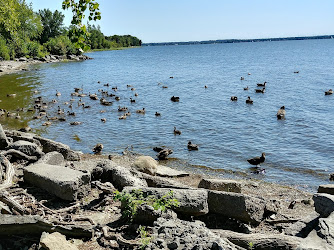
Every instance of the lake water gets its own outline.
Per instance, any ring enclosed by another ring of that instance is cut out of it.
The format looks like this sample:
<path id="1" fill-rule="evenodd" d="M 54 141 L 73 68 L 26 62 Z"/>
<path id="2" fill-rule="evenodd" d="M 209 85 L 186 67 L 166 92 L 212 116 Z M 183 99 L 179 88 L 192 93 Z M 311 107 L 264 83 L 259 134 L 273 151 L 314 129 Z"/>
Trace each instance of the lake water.
<path id="1" fill-rule="evenodd" d="M 49 117 L 56 116 L 58 104 L 66 112 L 71 109 L 65 103 L 74 98 L 73 111 L 77 113 L 76 117 L 67 116 L 67 122 L 55 122 L 49 127 L 42 126 L 44 120 L 31 120 L 33 113 L 21 112 L 21 120 L 3 117 L 0 121 L 7 128 L 18 128 L 28 124 L 38 134 L 67 144 L 74 149 L 89 153 L 95 144 L 100 143 L 104 145 L 103 153 L 114 152 L 122 152 L 127 146 L 132 145 L 134 151 L 155 157 L 154 146 L 165 146 L 173 149 L 172 160 L 168 164 L 227 177 L 234 175 L 244 178 L 255 178 L 267 181 L 293 185 L 314 191 L 319 184 L 328 183 L 329 173 L 334 173 L 334 142 L 332 138 L 334 127 L 334 95 L 325 97 L 324 92 L 334 86 L 334 40 L 311 40 L 309 41 L 292 41 L 176 46 L 164 46 L 144 47 L 124 50 L 89 53 L 94 59 L 82 62 L 43 64 L 35 66 L 36 70 L 0 77 L 0 107 L 13 111 L 20 107 L 32 107 L 35 97 L 40 96 L 49 101 L 56 99 L 58 103 L 49 105 L 48 112 Z M 101 98 L 100 88 L 121 97 L 119 101 L 115 101 L 113 97 L 105 97 L 109 101 L 114 101 L 113 106 L 104 106 L 88 97 L 82 97 L 82 101 L 91 108 L 84 109 L 78 106 L 79 97 L 70 97 L 75 87 L 83 87 L 84 94 L 95 93 Z M 254 175 L 246 159 L 256 156 L 260 156 L 262 152 L 266 152 L 266 160 L 261 166 L 267 170 L 264 175 Z M 117 119 L 122 113 L 117 110 L 119 105 L 128 107 L 132 115 L 124 120 Z M 286 108 L 286 120 L 277 120 L 276 112 L 283 104 Z M 255 92 L 256 84 L 267 82 L 265 94 Z M 187 151 L 187 143 L 189 140 L 199 145 L 199 151 Z M 183 132 L 178 137 L 173 134 L 174 125 Z M 245 101 L 248 95 L 253 99 L 254 105 L 247 105 Z M 144 107 L 146 111 L 145 115 L 137 114 L 135 111 Z M 74 126 L 68 125 L 72 121 L 82 121 L 82 125 Z M 18 93 L 16 98 L 9 98 L 5 95 L 12 92 Z M 171 102 L 172 95 L 181 97 L 179 102 Z M 231 102 L 230 96 L 238 96 L 238 102 Z M 61 91 L 61 96 L 56 97 L 56 90 Z M 154 112 L 160 112 L 162 117 L 156 117 Z M 134 91 L 127 87 L 128 83 L 134 87 Z M 130 96 L 137 101 L 130 104 Z M 110 87 L 117 87 L 119 91 L 115 92 Z M 100 118 L 106 118 L 106 123 L 101 122 Z M 248 85 L 249 91 L 243 90 Z M 110 86 L 104 86 L 108 82 Z"/>

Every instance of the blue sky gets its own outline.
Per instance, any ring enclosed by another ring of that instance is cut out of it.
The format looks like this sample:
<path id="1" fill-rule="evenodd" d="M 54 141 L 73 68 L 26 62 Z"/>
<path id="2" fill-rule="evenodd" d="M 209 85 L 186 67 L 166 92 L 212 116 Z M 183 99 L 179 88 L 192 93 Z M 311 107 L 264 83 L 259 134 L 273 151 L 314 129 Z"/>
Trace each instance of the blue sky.
<path id="1" fill-rule="evenodd" d="M 95 23 L 100 25 L 102 32 L 106 35 L 112 35 L 117 34 L 121 35 L 128 34 L 136 36 L 144 42 L 196 41 L 203 40 L 261 38 L 318 35 L 334 35 L 334 0 L 328 0 L 228 0 L 145 0 L 97 0 L 100 4 L 100 8 L 102 15 L 102 20 Z M 52 10 L 61 10 L 62 0 L 26 0 L 32 3 L 34 10 L 48 8 Z M 65 25 L 69 25 L 72 12 L 62 12 L 66 15 Z"/>

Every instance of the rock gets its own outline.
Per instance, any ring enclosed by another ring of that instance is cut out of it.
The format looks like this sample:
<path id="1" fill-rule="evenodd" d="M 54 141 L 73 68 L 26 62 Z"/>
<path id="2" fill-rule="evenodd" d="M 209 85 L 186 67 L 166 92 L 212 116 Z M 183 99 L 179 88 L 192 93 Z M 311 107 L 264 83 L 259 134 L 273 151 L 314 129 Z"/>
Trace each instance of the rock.
<path id="1" fill-rule="evenodd" d="M 36 164 L 42 163 L 52 165 L 62 165 L 64 163 L 64 159 L 63 155 L 55 151 L 54 152 L 50 152 L 44 155 Z"/>
<path id="2" fill-rule="evenodd" d="M 241 183 L 242 182 L 233 180 L 213 179 L 202 179 L 200 182 L 198 187 L 207 189 L 221 191 L 230 192 L 241 193 Z"/>
<path id="3" fill-rule="evenodd" d="M 146 180 L 147 184 L 149 187 L 166 188 L 174 188 L 181 189 L 179 188 L 187 189 L 191 189 L 191 187 L 187 186 L 176 181 L 165 178 L 164 178 L 157 176 L 152 176 L 148 174 L 142 173 L 140 173 L 140 177 Z M 158 171 L 160 168 L 159 166 L 159 168 Z"/>
<path id="4" fill-rule="evenodd" d="M 146 181 L 139 178 L 133 175 L 130 171 L 130 170 L 124 167 L 117 166 L 110 164 L 103 164 L 105 165 L 100 165 L 104 170 L 102 181 L 111 181 L 112 183 L 117 189 L 122 190 L 124 187 L 129 186 L 139 188 L 143 187 L 147 187 L 147 185 Z"/>
<path id="5" fill-rule="evenodd" d="M 262 233 L 247 234 L 239 233 L 227 230 L 221 230 L 211 230 L 215 233 L 221 237 L 226 239 L 244 249 L 251 249 L 264 250 L 273 249 L 277 250 L 282 249 L 280 250 L 291 249 L 297 249 L 301 243 L 301 239 L 297 237 L 292 236 L 288 236 L 281 234 L 260 234 Z M 249 244 L 251 241 L 253 244 L 253 248 L 250 248 Z"/>
<path id="6" fill-rule="evenodd" d="M 40 239 L 39 247 L 48 250 L 65 250 L 63 249 L 70 250 L 78 250 L 78 248 L 73 244 L 67 241 L 65 236 L 57 232 L 49 234 L 50 233 L 43 232 Z"/>
<path id="7" fill-rule="evenodd" d="M 319 215 L 317 212 L 313 211 L 311 214 L 304 216 L 302 216 L 302 219 L 292 224 L 287 228 L 284 229 L 284 233 L 287 235 L 295 236 L 305 238 L 317 225 L 319 221 Z"/>
<path id="8" fill-rule="evenodd" d="M 74 228 L 55 225 L 47 221 L 43 220 L 40 216 L 34 215 L 26 215 L 22 216 L 12 215 L 0 215 L 0 236 L 8 236 L 12 237 L 14 235 L 31 235 L 40 236 L 44 232 L 59 232 L 64 235 L 71 237 L 81 238 L 85 237 L 86 238 L 92 238 L 92 227 L 87 226 L 81 227 L 77 224 Z"/>
<path id="9" fill-rule="evenodd" d="M 314 204 L 316 212 L 318 212 L 319 213 L 321 217 L 328 217 L 334 210 L 334 196 L 329 194 L 323 193 L 318 193 L 313 195 Z"/>
<path id="10" fill-rule="evenodd" d="M 334 184 L 328 184 L 324 185 L 320 185 L 318 188 L 318 193 L 325 193 L 329 194 L 334 195 Z"/>
<path id="11" fill-rule="evenodd" d="M 9 144 L 9 142 L 5 133 L 3 129 L 1 123 L 0 126 L 0 150 L 2 150 L 6 148 Z"/>
<path id="12" fill-rule="evenodd" d="M 157 171 L 158 162 L 149 156 L 139 156 L 134 163 L 134 166 L 138 171 L 152 175 L 155 175 Z"/>
<path id="13" fill-rule="evenodd" d="M 323 239 L 318 235 L 316 229 L 312 230 L 306 238 L 301 240 L 301 242 L 300 246 L 296 249 L 301 250 L 332 250 L 334 246 L 330 246 L 325 239 Z"/>
<path id="14" fill-rule="evenodd" d="M 150 243 L 146 249 L 218 249 L 225 249 L 229 250 L 240 249 L 235 247 L 235 245 L 227 240 L 223 239 L 219 236 L 215 234 L 208 229 L 203 222 L 199 221 L 190 222 L 177 219 L 168 220 L 163 218 L 159 218 L 154 224 L 152 231 L 152 239 Z"/>
<path id="15" fill-rule="evenodd" d="M 11 161 L 16 160 L 23 160 L 27 161 L 31 163 L 32 162 L 36 162 L 38 160 L 36 156 L 29 156 L 20 151 L 13 149 L 11 149 L 4 152 L 3 155 L 7 157 L 9 155 L 11 157 Z"/>
<path id="16" fill-rule="evenodd" d="M 5 204 L 1 202 L 0 203 L 0 214 L 12 214 L 12 213 L 9 207 Z"/>
<path id="17" fill-rule="evenodd" d="M 163 177 L 180 177 L 189 176 L 189 173 L 184 172 L 182 171 L 176 170 L 166 166 L 160 165 L 158 165 L 156 175 Z"/>
<path id="18" fill-rule="evenodd" d="M 24 181 L 28 183 L 32 184 L 45 190 L 53 194 L 62 199 L 71 201 L 81 198 L 89 193 L 90 189 L 90 175 L 79 171 L 64 167 L 60 166 L 45 164 L 35 164 L 29 166 L 24 169 Z"/>
<path id="19" fill-rule="evenodd" d="M 215 213 L 223 215 L 228 217 L 237 219 L 242 221 L 251 223 L 256 224 L 260 223 L 263 218 L 265 203 L 264 201 L 258 198 L 253 197 L 246 195 L 235 193 L 218 191 L 214 191 L 210 190 L 208 193 L 208 201 L 209 209 L 210 213 Z"/>
<path id="20" fill-rule="evenodd" d="M 26 57 L 22 57 L 18 59 L 19 61 L 23 62 L 27 61 L 27 58 Z"/>
<path id="21" fill-rule="evenodd" d="M 50 60 L 57 60 L 56 56 L 52 55 L 50 55 Z"/>
<path id="22" fill-rule="evenodd" d="M 62 154 L 63 155 L 65 160 L 70 161 L 80 161 L 80 156 L 82 153 L 75 151 L 71 150 L 69 146 L 61 143 L 38 136 L 34 136 L 34 139 L 37 139 L 41 144 L 43 148 L 43 152 L 47 153 L 50 152 L 56 151 Z"/>
<path id="23" fill-rule="evenodd" d="M 178 213 L 190 216 L 197 216 L 206 214 L 209 212 L 207 199 L 208 195 L 206 190 L 190 189 L 181 189 L 159 188 L 150 188 L 140 188 L 143 192 L 145 196 L 153 195 L 159 198 L 165 195 L 172 190 L 173 194 L 173 197 L 179 201 L 179 207 L 172 209 Z M 132 187 L 128 187 L 124 188 L 124 192 L 129 192 L 132 190 L 137 189 Z"/>
<path id="24" fill-rule="evenodd" d="M 17 141 L 11 144 L 6 148 L 11 149 L 13 149 L 21 152 L 29 156 L 35 156 L 39 158 L 43 156 L 44 154 L 41 149 L 37 144 L 27 141 L 19 140 L 21 141 Z"/>
<path id="25" fill-rule="evenodd" d="M 160 210 L 156 210 L 151 206 L 144 204 L 145 205 L 141 205 L 137 208 L 137 212 L 134 218 L 134 222 L 143 225 L 141 224 L 148 225 L 152 225 L 154 221 L 155 221 L 159 218 L 171 219 L 175 219 L 177 218 L 177 214 L 174 211 L 170 210 L 169 209 L 163 212 Z"/>
<path id="26" fill-rule="evenodd" d="M 334 248 L 334 213 L 332 213 L 326 218 L 320 218 L 319 220 L 319 224 L 318 235 L 322 238 L 326 240 L 329 245 L 333 248 Z"/>

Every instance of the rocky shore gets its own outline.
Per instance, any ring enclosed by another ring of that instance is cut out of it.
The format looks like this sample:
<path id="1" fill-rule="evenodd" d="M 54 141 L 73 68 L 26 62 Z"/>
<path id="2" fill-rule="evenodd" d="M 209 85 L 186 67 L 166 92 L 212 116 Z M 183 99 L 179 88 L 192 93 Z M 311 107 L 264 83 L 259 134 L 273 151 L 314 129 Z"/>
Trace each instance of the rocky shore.
<path id="1" fill-rule="evenodd" d="M 74 55 L 63 56 L 53 55 L 49 55 L 42 58 L 40 58 L 36 57 L 27 59 L 26 57 L 18 58 L 14 60 L 6 61 L 0 61 L 0 76 L 2 75 L 9 74 L 22 71 L 26 71 L 29 70 L 29 66 L 34 64 L 45 63 L 50 63 L 64 61 L 68 60 L 71 61 L 80 61 L 84 60 L 91 59 L 91 58 L 85 55 L 78 55 L 80 56 Z"/>
<path id="2" fill-rule="evenodd" d="M 319 187 L 318 193 L 312 194 L 289 187 L 257 181 L 214 179 L 169 168 L 160 164 L 151 157 L 138 155 L 126 150 L 122 154 L 100 155 L 89 155 L 71 150 L 69 146 L 29 133 L 2 129 L 0 124 L 0 249 L 184 249 L 334 249 L 334 185 L 324 185 Z M 136 209 L 130 220 L 125 218 L 126 204 L 125 196 L 135 201 L 135 192 L 141 197 L 136 204 Z M 121 199 L 115 199 L 116 193 L 123 195 Z M 147 197 L 155 203 L 144 202 Z M 171 200 L 166 199 L 168 193 Z"/>

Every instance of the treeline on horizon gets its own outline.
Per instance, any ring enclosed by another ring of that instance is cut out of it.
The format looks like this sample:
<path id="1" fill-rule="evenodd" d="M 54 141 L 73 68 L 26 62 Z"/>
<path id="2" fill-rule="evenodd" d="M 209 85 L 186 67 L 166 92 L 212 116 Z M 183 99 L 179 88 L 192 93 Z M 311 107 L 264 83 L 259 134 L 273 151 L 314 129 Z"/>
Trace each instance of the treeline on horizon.
<path id="1" fill-rule="evenodd" d="M 8 60 L 21 57 L 25 57 L 29 58 L 36 57 L 40 58 L 49 54 L 56 55 L 68 55 L 72 54 L 79 55 L 83 51 L 75 45 L 75 38 L 71 31 L 73 27 L 64 27 L 64 16 L 61 12 L 57 10 L 53 12 L 48 9 L 39 10 L 38 12 L 34 12 L 31 4 L 27 4 L 24 0 L 0 0 L 0 57 L 5 60 Z M 141 46 L 141 40 L 136 37 L 129 35 L 121 35 L 105 36 L 101 31 L 99 26 L 91 25 L 87 25 L 87 30 L 90 34 L 86 42 L 92 50 L 97 49 L 113 49 L 122 47 Z"/>
<path id="2" fill-rule="evenodd" d="M 144 43 L 141 45 L 146 46 L 157 46 L 178 45 L 186 45 L 205 44 L 226 43 L 234 43 L 253 42 L 257 42 L 274 41 L 278 41 L 299 40 L 304 40 L 325 39 L 333 39 L 334 35 L 324 35 L 320 36 L 314 36 L 294 37 L 273 38 L 269 38 L 249 39 L 233 39 L 215 40 L 199 41 L 179 42 L 168 42 L 148 43 Z"/>

